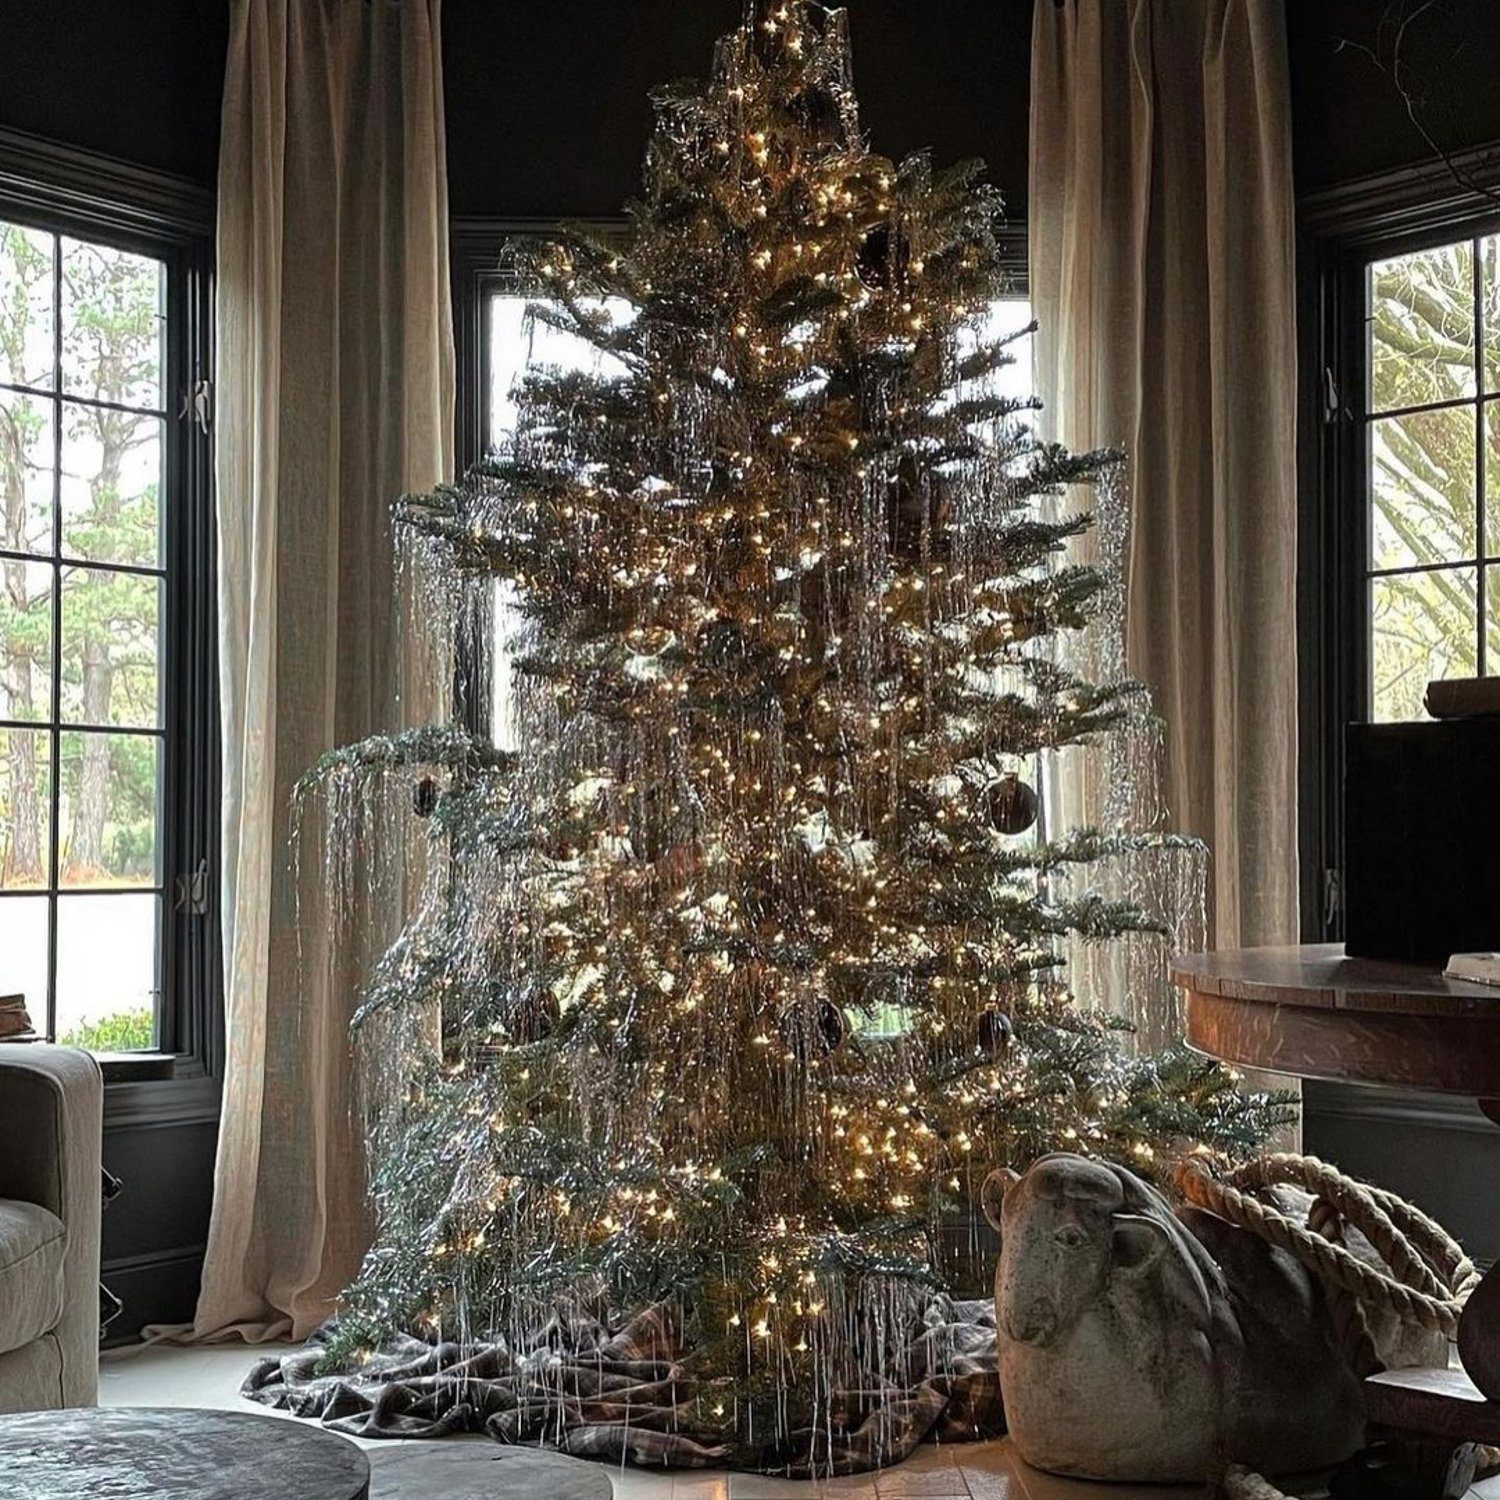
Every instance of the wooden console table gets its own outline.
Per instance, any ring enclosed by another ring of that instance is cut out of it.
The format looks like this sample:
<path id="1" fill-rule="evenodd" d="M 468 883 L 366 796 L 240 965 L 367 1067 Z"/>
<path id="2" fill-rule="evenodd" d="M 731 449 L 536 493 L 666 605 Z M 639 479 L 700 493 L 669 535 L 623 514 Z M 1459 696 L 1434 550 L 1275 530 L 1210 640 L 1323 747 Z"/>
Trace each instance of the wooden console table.
<path id="1" fill-rule="evenodd" d="M 1226 1062 L 1308 1078 L 1373 1083 L 1475 1097 L 1488 1117 L 1500 1124 L 1500 988 L 1444 979 L 1439 969 L 1347 958 L 1341 944 L 1233 950 L 1179 957 L 1172 964 L 1172 981 L 1184 991 L 1187 1041 L 1194 1049 Z M 1497 1265 L 1471 1295 L 1459 1324 L 1458 1349 L 1465 1369 L 1387 1372 L 1368 1381 L 1367 1398 L 1372 1422 L 1474 1441 L 1500 1443 L 1500 1269 Z"/>

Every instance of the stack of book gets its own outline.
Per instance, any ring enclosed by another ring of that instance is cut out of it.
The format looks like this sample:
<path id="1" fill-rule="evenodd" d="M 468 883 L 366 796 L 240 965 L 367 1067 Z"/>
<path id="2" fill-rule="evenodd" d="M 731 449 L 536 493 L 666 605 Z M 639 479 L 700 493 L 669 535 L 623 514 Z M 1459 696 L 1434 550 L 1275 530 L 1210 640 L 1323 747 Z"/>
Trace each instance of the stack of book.
<path id="1" fill-rule="evenodd" d="M 0 996 L 0 1042 L 16 1042 L 36 1040 L 37 1036 L 25 1005 L 25 995 Z"/>

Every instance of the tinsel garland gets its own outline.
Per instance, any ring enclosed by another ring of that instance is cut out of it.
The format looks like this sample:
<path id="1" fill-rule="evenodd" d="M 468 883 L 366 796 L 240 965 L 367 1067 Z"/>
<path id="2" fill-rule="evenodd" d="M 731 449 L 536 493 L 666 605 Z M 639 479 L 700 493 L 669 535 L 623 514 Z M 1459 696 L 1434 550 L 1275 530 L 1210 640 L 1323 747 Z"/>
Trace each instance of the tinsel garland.
<path id="1" fill-rule="evenodd" d="M 1030 403 L 995 393 L 1015 337 L 986 341 L 980 326 L 1007 284 L 997 234 L 1001 202 L 972 164 L 937 172 L 922 154 L 898 164 L 869 152 L 858 130 L 845 13 L 793 1 L 755 8 L 719 46 L 710 83 L 662 91 L 640 199 L 619 239 L 579 231 L 514 252 L 520 272 L 545 295 L 530 314 L 595 348 L 597 372 L 532 371 L 520 396 L 518 430 L 462 483 L 399 502 L 400 547 L 434 663 L 487 616 L 497 579 L 510 584 L 524 623 L 513 650 L 518 751 L 503 755 L 456 727 L 380 739 L 328 758 L 308 786 L 325 797 L 326 878 L 346 911 L 365 890 L 412 878 L 390 818 L 423 816 L 430 839 L 408 926 L 378 965 L 358 1015 L 377 1233 L 324 1364 L 347 1362 L 399 1331 L 529 1349 L 560 1308 L 671 1306 L 712 1403 L 695 1424 L 740 1453 L 749 1411 L 787 1432 L 817 1425 L 837 1393 L 877 1377 L 911 1384 L 900 1364 L 913 1309 L 937 1289 L 982 1287 L 987 1273 L 974 1196 L 988 1168 L 1062 1147 L 1113 1156 L 1149 1173 L 1179 1150 L 1246 1153 L 1285 1112 L 1282 1101 L 1241 1095 L 1228 1074 L 1177 1049 L 1140 1056 L 1117 1016 L 1082 1005 L 1068 988 L 1064 954 L 1121 942 L 1131 959 L 1098 975 L 1134 988 L 1201 895 L 1202 846 L 1161 832 L 1150 799 L 1152 723 L 1146 690 L 1124 675 L 1118 566 L 1124 507 L 1101 495 L 1106 545 L 1097 564 L 1068 557 L 1093 520 L 1063 496 L 1118 474 L 1119 454 L 1074 454 L 1035 439 Z M 1103 827 L 1005 833 L 985 811 L 1007 776 L 1037 779 L 1038 759 L 1117 743 Z M 1092 654 L 1057 647 L 1102 632 Z"/>

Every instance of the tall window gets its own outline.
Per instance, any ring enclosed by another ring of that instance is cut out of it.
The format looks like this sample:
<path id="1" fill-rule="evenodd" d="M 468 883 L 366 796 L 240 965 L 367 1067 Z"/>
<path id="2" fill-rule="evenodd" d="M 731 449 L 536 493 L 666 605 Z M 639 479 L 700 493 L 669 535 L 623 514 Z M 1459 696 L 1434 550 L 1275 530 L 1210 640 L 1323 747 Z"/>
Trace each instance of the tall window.
<path id="1" fill-rule="evenodd" d="M 192 801 L 185 791 L 189 711 L 201 715 L 206 695 L 169 678 L 170 623 L 180 637 L 191 613 L 180 590 L 189 426 L 206 426 L 205 387 L 192 390 L 183 262 L 168 249 L 152 254 L 134 234 L 120 244 L 41 222 L 0 218 L 0 997 L 21 996 L 38 1034 L 108 1052 L 171 1046 L 180 1027 L 161 1004 L 169 972 L 181 975 L 171 953 L 171 916 L 202 915 L 205 878 L 192 879 L 179 811 Z M 165 795 L 170 763 L 175 794 Z"/>
<path id="2" fill-rule="evenodd" d="M 1428 680 L 1500 673 L 1500 301 L 1499 236 L 1460 239 L 1372 261 L 1366 266 L 1366 330 L 1364 395 L 1366 527 L 1365 606 L 1368 636 L 1367 713 L 1378 721 L 1420 718 Z"/>
<path id="3" fill-rule="evenodd" d="M 484 405 L 484 447 L 491 450 L 513 430 L 517 413 L 516 392 L 529 366 L 552 365 L 562 369 L 609 373 L 613 364 L 621 374 L 625 368 L 574 336 L 541 324 L 528 329 L 525 311 L 529 298 L 514 290 L 491 290 L 487 298 L 484 319 L 488 388 Z M 509 643 L 516 624 L 514 604 L 507 586 L 497 588 L 492 641 L 490 722 L 492 735 L 502 747 L 514 748 L 509 709 L 511 686 Z M 1015 363 L 1001 369 L 991 379 L 998 395 L 1028 397 L 1033 391 L 1031 339 L 1017 345 Z M 982 331 L 989 339 L 1023 327 L 1031 320 L 1030 304 L 1023 296 L 996 301 Z M 629 307 L 622 303 L 607 308 L 618 323 L 630 316 Z"/>

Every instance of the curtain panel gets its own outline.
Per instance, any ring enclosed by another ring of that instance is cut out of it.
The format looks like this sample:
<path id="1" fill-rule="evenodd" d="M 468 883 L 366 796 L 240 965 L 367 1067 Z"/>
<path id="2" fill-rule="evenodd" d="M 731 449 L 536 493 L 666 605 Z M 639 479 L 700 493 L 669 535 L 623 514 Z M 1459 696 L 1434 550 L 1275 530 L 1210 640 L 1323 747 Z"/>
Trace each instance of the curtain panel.
<path id="1" fill-rule="evenodd" d="M 1127 667 L 1150 685 L 1165 723 L 1165 795 L 1170 826 L 1206 839 L 1213 857 L 1208 926 L 1217 947 L 1298 940 L 1294 221 L 1285 25 L 1282 0 L 1064 0 L 1035 6 L 1032 62 L 1029 245 L 1031 299 L 1039 322 L 1038 383 L 1047 434 L 1077 449 L 1116 444 L 1129 451 L 1132 527 L 1128 556 Z"/>
<path id="2" fill-rule="evenodd" d="M 454 385 L 438 0 L 233 0 L 219 179 L 217 460 L 224 763 L 224 918 L 228 1054 L 210 1239 L 193 1333 L 302 1338 L 325 1317 L 362 1256 L 368 1230 L 348 1031 L 362 954 L 298 905 L 290 846 L 292 787 L 328 748 L 441 712 L 401 670 L 409 651 L 398 606 L 388 506 L 401 493 L 452 478 Z M 320 881 L 314 869 L 302 875 L 303 894 Z"/>

